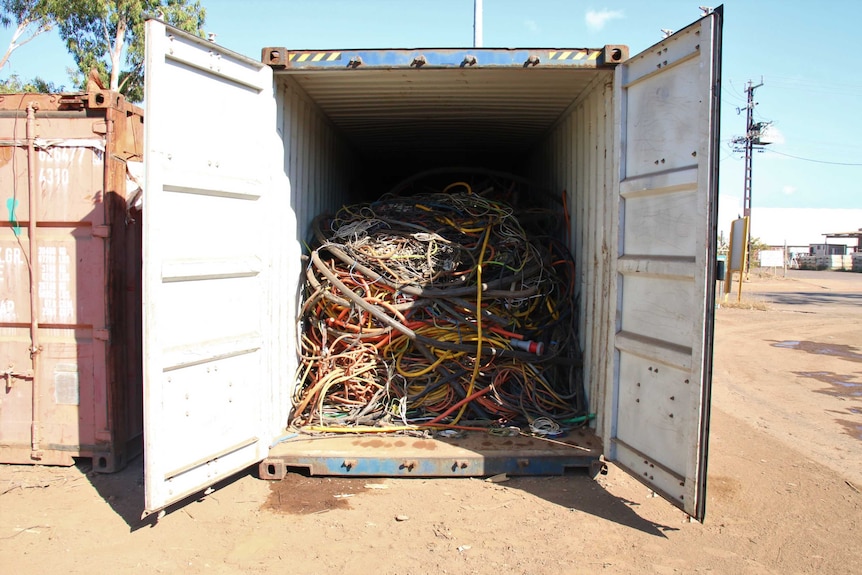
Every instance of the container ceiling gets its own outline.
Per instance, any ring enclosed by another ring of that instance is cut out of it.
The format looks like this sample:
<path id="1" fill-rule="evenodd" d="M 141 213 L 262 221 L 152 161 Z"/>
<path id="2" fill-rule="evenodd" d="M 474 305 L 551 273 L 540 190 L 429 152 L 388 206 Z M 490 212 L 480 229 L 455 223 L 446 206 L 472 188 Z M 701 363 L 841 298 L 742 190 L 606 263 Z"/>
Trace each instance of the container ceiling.
<path id="1" fill-rule="evenodd" d="M 487 154 L 499 153 L 509 156 L 527 150 L 543 136 L 590 85 L 603 75 L 613 74 L 612 70 L 603 69 L 517 68 L 325 70 L 321 71 L 285 70 L 276 73 L 294 79 L 321 110 L 358 150 L 368 153 L 398 156 L 422 154 L 437 156 L 472 151 Z"/>

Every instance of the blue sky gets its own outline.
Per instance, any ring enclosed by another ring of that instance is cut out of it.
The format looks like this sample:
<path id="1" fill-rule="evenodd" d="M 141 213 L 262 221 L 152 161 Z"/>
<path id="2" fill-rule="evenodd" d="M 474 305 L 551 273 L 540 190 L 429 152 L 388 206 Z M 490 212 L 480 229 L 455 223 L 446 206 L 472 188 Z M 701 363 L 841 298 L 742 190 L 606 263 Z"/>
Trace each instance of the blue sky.
<path id="1" fill-rule="evenodd" d="M 745 114 L 736 111 L 745 105 L 745 86 L 749 80 L 764 84 L 756 92 L 755 120 L 773 122 L 772 136 L 776 142 L 753 158 L 753 208 L 782 207 L 862 209 L 862 61 L 859 57 L 862 40 L 857 28 L 862 20 L 862 2 L 855 0 L 821 0 L 815 3 L 798 0 L 726 0 L 725 7 L 721 136 L 722 140 L 720 190 L 724 209 L 740 206 L 744 181 L 742 153 L 733 153 L 730 141 L 745 132 Z M 457 47 L 473 45 L 473 0 L 261 0 L 255 1 L 201 0 L 207 11 L 206 30 L 217 34 L 217 43 L 256 59 L 264 46 L 283 46 L 294 49 Z M 678 30 L 699 17 L 701 0 L 587 0 L 484 0 L 484 46 L 489 47 L 600 47 L 606 44 L 628 44 L 633 55 L 662 39 L 662 29 Z M 51 32 L 20 48 L 0 74 L 1 79 L 13 73 L 25 78 L 38 77 L 69 86 L 66 70 L 73 63 L 57 37 Z M 0 28 L 0 49 L 7 46 L 13 30 Z"/>

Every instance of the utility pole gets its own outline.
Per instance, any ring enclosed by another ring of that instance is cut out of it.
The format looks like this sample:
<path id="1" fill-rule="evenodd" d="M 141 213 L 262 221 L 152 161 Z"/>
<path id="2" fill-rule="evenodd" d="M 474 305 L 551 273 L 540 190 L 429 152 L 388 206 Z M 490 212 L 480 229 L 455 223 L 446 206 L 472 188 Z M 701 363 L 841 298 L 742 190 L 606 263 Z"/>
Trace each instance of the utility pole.
<path id="1" fill-rule="evenodd" d="M 473 47 L 483 47 L 483 0 L 474 0 L 474 32 Z"/>
<path id="2" fill-rule="evenodd" d="M 757 104 L 754 100 L 754 91 L 763 85 L 762 78 L 760 83 L 754 86 L 750 79 L 746 88 L 747 97 L 746 116 L 746 136 L 733 138 L 734 152 L 745 151 L 743 215 L 749 219 L 748 232 L 746 239 L 746 249 L 750 248 L 752 174 L 753 152 L 763 150 L 762 146 L 769 143 L 762 141 L 763 131 L 771 122 L 754 122 L 753 115 L 754 108 Z M 747 275 L 750 266 L 747 258 L 746 271 Z M 742 110 L 737 108 L 737 114 Z"/>

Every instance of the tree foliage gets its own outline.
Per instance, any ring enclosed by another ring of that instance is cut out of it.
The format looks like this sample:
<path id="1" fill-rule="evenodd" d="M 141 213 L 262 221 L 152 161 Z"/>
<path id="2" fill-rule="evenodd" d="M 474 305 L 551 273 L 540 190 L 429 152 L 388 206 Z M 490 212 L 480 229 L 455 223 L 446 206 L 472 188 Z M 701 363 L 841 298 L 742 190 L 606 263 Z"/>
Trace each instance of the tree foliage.
<path id="1" fill-rule="evenodd" d="M 16 28 L 9 45 L 0 62 L 1 70 L 13 52 L 40 34 L 56 27 L 69 52 L 75 60 L 77 70 L 70 71 L 77 88 L 87 90 L 93 69 L 103 86 L 122 92 L 132 101 L 138 102 L 143 99 L 145 21 L 149 18 L 158 18 L 187 32 L 203 37 L 205 10 L 197 0 L 0 0 L 0 24 L 6 27 L 14 24 Z M 17 75 L 0 82 L 0 90 L 7 93 L 17 88 L 21 91 L 36 91 L 43 88 L 47 91 L 58 91 L 57 86 L 38 77 L 30 81 L 22 81 Z"/>
<path id="2" fill-rule="evenodd" d="M 133 101 L 142 101 L 143 95 L 145 25 L 146 18 L 156 17 L 180 29 L 202 37 L 205 18 L 205 10 L 198 1 L 180 0 L 68 0 L 55 7 L 54 14 L 60 35 L 74 59 L 78 69 L 75 81 L 85 90 L 90 71 L 96 69 L 105 87 L 120 91 Z"/>
<path id="3" fill-rule="evenodd" d="M 58 86 L 51 82 L 38 77 L 28 81 L 22 80 L 17 74 L 12 74 L 7 79 L 0 81 L 0 93 L 56 93 L 64 91 L 65 86 Z"/>
<path id="4" fill-rule="evenodd" d="M 751 237 L 749 240 L 749 250 L 752 252 L 757 252 L 765 250 L 769 250 L 770 246 L 764 242 L 758 237 Z"/>

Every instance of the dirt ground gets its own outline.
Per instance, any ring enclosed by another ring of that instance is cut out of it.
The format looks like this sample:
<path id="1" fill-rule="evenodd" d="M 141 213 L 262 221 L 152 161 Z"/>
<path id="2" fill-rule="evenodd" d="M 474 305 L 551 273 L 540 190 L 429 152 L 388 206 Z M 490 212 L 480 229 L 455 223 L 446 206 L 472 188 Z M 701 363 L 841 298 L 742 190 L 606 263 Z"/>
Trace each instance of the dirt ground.
<path id="1" fill-rule="evenodd" d="M 0 465 L 0 573 L 231 573 L 520 574 L 615 573 L 844 574 L 862 572 L 862 274 L 791 271 L 784 277 L 754 277 L 742 287 L 745 306 L 717 309 L 707 511 L 705 524 L 687 522 L 684 515 L 614 466 L 594 482 L 587 474 L 552 478 L 514 478 L 499 484 L 476 479 L 353 479 L 309 478 L 291 474 L 280 484 L 256 479 L 250 471 L 218 486 L 214 493 L 176 508 L 157 521 L 139 519 L 144 500 L 141 458 L 119 474 L 94 476 L 86 459 L 73 469 Z"/>

